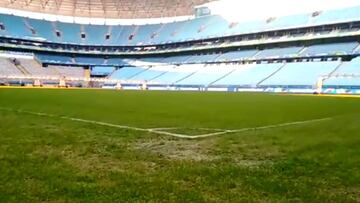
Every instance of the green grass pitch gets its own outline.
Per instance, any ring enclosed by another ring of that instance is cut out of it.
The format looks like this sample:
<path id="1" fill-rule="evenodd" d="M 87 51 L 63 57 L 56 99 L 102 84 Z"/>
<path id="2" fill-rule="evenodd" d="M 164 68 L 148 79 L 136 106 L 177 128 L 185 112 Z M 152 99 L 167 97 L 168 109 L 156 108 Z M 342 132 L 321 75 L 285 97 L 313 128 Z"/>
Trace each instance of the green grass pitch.
<path id="1" fill-rule="evenodd" d="M 360 202 L 360 98 L 349 98 L 233 93 L 120 91 L 98 90 L 4 89 L 0 89 L 0 202 Z M 87 121 L 145 129 L 162 128 L 166 132 L 191 136 L 229 130 L 249 128 L 259 128 L 245 131 L 234 132 L 197 139 L 187 139 L 146 131 L 115 127 L 75 120 L 70 118 L 83 119 Z M 325 120 L 266 128 L 260 127 L 319 119 Z"/>

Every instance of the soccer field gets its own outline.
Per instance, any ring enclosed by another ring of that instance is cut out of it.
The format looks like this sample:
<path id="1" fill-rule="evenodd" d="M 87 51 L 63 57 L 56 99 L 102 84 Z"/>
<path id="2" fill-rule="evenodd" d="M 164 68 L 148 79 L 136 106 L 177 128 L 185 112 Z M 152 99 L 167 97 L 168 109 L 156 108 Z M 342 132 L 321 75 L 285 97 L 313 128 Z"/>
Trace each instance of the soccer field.
<path id="1" fill-rule="evenodd" d="M 121 202 L 132 201 L 148 202 L 286 202 L 290 201 L 311 202 L 360 202 L 360 98 L 350 98 L 242 93 L 180 92 L 90 90 L 26 89 L 0 89 L 0 202 Z"/>

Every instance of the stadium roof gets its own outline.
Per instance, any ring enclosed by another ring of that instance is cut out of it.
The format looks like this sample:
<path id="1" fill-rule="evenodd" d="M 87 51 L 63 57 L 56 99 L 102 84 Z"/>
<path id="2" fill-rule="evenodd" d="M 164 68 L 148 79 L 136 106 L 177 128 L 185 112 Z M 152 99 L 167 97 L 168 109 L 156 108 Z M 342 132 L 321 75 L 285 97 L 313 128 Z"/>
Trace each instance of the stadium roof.
<path id="1" fill-rule="evenodd" d="M 46 13 L 59 15 L 83 17 L 117 18 L 122 19 L 145 18 L 154 18 L 167 17 L 184 16 L 193 14 L 193 10 L 194 6 L 203 4 L 214 0 L 0 0 L 0 8 L 19 9 L 27 11 Z"/>

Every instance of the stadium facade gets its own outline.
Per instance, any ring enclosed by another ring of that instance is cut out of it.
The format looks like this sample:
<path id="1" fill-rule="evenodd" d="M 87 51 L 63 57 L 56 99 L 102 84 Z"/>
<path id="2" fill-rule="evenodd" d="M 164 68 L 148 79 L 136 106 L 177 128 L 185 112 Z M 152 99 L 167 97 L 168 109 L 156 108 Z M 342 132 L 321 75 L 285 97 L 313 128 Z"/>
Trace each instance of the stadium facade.
<path id="1" fill-rule="evenodd" d="M 313 93 L 336 93 L 359 94 L 360 90 L 360 6 L 279 17 L 243 22 L 232 22 L 219 15 L 214 15 L 205 7 L 200 6 L 195 9 L 196 15 L 185 18 L 168 18 L 166 22 L 159 20 L 149 20 L 135 21 L 112 21 L 104 19 L 85 23 L 75 20 L 70 22 L 57 18 L 35 18 L 24 15 L 15 15 L 11 12 L 0 14 L 0 44 L 1 48 L 0 69 L 0 84 L 5 85 L 48 86 L 68 86 L 130 89 L 211 91 L 247 91 Z M 156 18 L 163 17 L 150 9 L 151 15 L 136 14 L 136 16 Z M 135 14 L 126 16 L 116 15 L 107 10 L 104 6 L 102 13 L 110 13 L 112 17 L 132 18 Z M 189 10 L 178 12 L 182 15 L 189 15 Z M 188 8 L 193 4 L 187 4 L 182 8 Z M 73 12 L 65 10 L 65 14 Z M 200 1 L 196 3 L 204 3 L 207 1 Z M 168 14 L 174 17 L 178 14 Z"/>

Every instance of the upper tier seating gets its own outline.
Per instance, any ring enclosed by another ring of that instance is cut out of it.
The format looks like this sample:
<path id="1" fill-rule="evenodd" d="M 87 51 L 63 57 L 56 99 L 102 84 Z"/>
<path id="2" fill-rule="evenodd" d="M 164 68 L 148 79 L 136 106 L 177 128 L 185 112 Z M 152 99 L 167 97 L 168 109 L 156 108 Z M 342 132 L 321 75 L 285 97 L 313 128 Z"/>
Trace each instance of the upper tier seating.
<path id="1" fill-rule="evenodd" d="M 321 12 L 320 15 L 316 16 L 312 21 L 313 24 L 328 24 L 332 22 L 347 22 L 350 20 L 359 20 L 359 14 L 360 16 L 359 10 L 360 8 L 358 7 L 350 7 L 352 8 L 347 8 L 334 10 L 330 10 Z"/>
<path id="2" fill-rule="evenodd" d="M 118 25 L 114 26 L 102 25 L 88 25 L 69 23 L 44 21 L 44 20 L 31 19 L 4 14 L 0 14 L 0 23 L 4 26 L 5 30 L 0 30 L 0 36 L 4 36 L 17 38 L 39 40 L 45 40 L 51 42 L 90 45 L 112 45 L 119 46 L 142 45 L 161 44 L 171 42 L 179 42 L 200 39 L 206 39 L 210 37 L 235 35 L 272 30 L 278 30 L 297 27 L 306 27 L 318 24 L 332 24 L 340 21 L 345 22 L 360 21 L 360 6 L 351 8 L 321 12 L 319 12 L 319 15 L 305 14 L 268 19 L 245 22 L 230 22 L 220 16 L 207 16 L 184 21 L 163 24 L 141 25 Z"/>
<path id="3" fill-rule="evenodd" d="M 106 58 L 98 56 L 77 56 L 73 58 L 69 56 L 54 55 L 46 54 L 37 54 L 36 57 L 41 61 L 45 63 L 60 64 L 96 65 L 123 66 L 130 66 L 135 61 L 159 64 L 173 64 L 171 65 L 180 64 L 200 63 L 223 62 L 228 62 L 246 60 L 252 59 L 257 60 L 271 58 L 281 58 L 304 57 L 332 55 L 338 55 L 357 54 L 354 51 L 357 46 L 359 48 L 359 42 L 347 42 L 345 43 L 337 43 L 317 45 L 306 47 L 288 47 L 259 50 L 248 50 L 232 51 L 220 54 L 185 55 L 172 56 L 166 57 L 150 57 L 133 59 L 127 58 Z"/>

